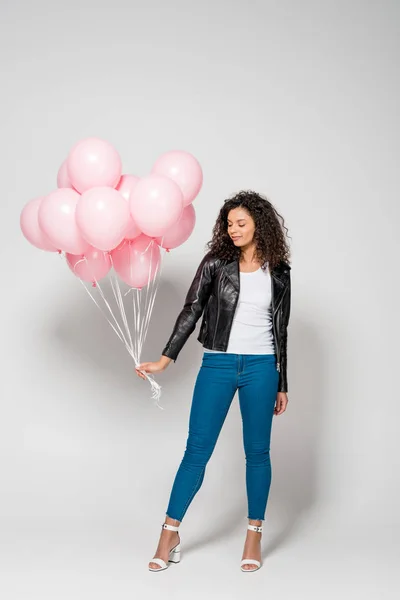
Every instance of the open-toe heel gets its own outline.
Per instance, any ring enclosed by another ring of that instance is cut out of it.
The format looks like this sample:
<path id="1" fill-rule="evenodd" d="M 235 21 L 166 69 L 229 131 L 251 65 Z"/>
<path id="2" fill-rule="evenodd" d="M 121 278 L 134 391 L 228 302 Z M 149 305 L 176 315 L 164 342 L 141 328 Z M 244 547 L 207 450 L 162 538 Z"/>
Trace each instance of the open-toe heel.
<path id="1" fill-rule="evenodd" d="M 261 566 L 261 562 L 255 559 L 243 559 L 241 562 L 241 570 L 244 572 L 250 572 L 257 571 Z M 260 526 L 248 525 L 248 529 L 254 531 L 262 533 L 262 526 Z M 250 569 L 245 569 L 244 570 L 243 565 L 247 564 L 256 565 L 256 568 Z"/>
<path id="2" fill-rule="evenodd" d="M 156 563 L 160 568 L 149 567 L 149 570 L 153 572 L 161 571 L 166 569 L 169 567 L 169 563 L 174 563 L 176 564 L 180 562 L 181 556 L 181 543 L 179 540 L 179 543 L 171 549 L 169 553 L 168 562 L 166 562 L 160 558 L 153 558 L 148 562 L 152 563 Z M 176 531 L 180 530 L 178 526 L 174 526 L 164 523 L 162 527 L 169 530 Z"/>

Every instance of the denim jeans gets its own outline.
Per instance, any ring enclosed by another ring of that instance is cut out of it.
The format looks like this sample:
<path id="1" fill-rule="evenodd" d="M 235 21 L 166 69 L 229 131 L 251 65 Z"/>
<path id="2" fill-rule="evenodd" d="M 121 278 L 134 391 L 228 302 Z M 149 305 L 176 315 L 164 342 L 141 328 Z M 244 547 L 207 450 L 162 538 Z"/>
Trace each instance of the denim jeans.
<path id="1" fill-rule="evenodd" d="M 276 368 L 276 354 L 254 354 L 212 353 L 204 352 L 200 369 L 195 383 L 189 421 L 189 430 L 184 455 L 175 477 L 166 514 L 173 519 L 182 520 L 190 504 L 203 482 L 206 466 L 211 456 L 236 391 L 237 389 L 243 425 L 243 440 L 246 462 L 246 485 L 248 505 L 248 519 L 264 520 L 271 480 L 270 441 L 273 415 L 278 388 L 279 374 Z"/>

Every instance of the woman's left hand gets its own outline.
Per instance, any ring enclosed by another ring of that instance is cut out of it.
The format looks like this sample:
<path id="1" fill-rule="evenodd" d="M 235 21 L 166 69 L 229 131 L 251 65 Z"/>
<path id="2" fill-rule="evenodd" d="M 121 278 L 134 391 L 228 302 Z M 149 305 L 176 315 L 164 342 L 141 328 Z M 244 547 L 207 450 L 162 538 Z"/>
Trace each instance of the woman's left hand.
<path id="1" fill-rule="evenodd" d="M 288 401 L 287 393 L 285 392 L 278 392 L 277 395 L 274 411 L 274 415 L 279 415 L 283 413 L 286 409 Z"/>

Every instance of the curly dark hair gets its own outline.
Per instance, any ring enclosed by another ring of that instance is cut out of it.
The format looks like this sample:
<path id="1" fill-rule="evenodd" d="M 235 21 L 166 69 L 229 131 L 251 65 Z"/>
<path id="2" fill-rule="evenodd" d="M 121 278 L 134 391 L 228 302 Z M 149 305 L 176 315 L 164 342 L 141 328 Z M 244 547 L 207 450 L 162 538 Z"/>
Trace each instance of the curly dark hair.
<path id="1" fill-rule="evenodd" d="M 212 239 L 205 245 L 211 254 L 220 258 L 229 260 L 240 257 L 241 249 L 233 244 L 227 230 L 228 226 L 227 222 L 229 211 L 235 208 L 242 207 L 250 214 L 255 223 L 254 239 L 256 255 L 265 271 L 268 261 L 270 270 L 283 261 L 289 264 L 290 258 L 290 250 L 286 240 L 284 230 L 288 232 L 284 219 L 267 198 L 251 190 L 243 190 L 224 201 L 212 231 Z"/>

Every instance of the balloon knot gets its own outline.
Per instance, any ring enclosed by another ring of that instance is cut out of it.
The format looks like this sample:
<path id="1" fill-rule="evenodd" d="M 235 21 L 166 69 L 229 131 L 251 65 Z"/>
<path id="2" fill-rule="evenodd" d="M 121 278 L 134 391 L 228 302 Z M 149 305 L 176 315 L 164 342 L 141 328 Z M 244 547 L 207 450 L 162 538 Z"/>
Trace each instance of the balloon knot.
<path id="1" fill-rule="evenodd" d="M 97 287 L 97 285 L 95 281 L 92 282 L 92 287 L 95 287 L 93 288 Z"/>

